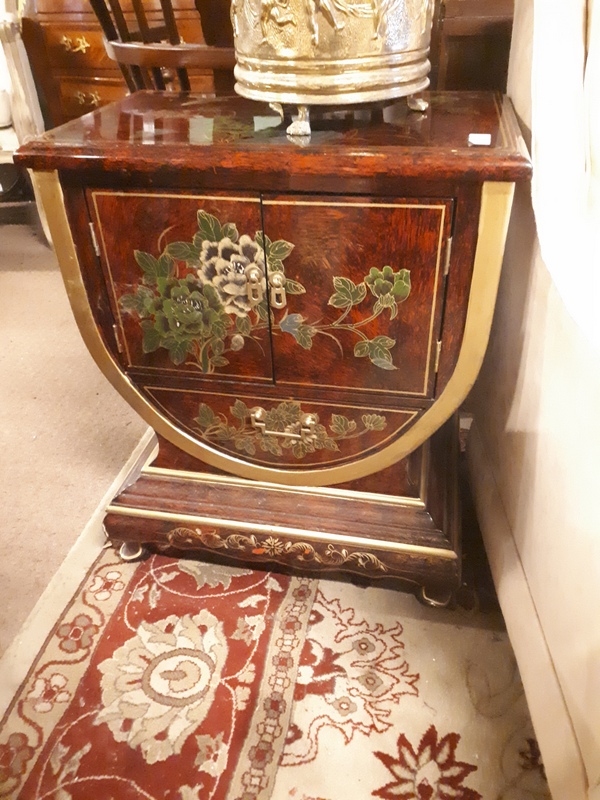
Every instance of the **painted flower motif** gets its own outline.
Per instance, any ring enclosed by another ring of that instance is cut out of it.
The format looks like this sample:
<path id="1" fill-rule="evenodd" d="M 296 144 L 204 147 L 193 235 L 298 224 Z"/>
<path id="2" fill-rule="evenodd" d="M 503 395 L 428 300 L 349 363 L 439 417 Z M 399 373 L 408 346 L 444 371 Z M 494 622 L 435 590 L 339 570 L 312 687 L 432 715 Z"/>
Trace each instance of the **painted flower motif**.
<path id="1" fill-rule="evenodd" d="M 101 602 L 109 600 L 113 592 L 118 592 L 124 589 L 125 585 L 121 579 L 121 573 L 115 570 L 111 570 L 104 575 L 95 575 L 91 584 L 88 590 L 93 594 L 96 601 Z"/>
<path id="2" fill-rule="evenodd" d="M 213 285 L 218 292 L 226 313 L 243 317 L 247 316 L 251 308 L 247 292 L 248 281 L 246 271 L 253 266 L 258 269 L 260 276 L 260 285 L 264 294 L 266 288 L 264 251 L 250 236 L 243 234 L 236 243 L 226 236 L 218 242 L 203 240 L 200 256 L 200 267 L 197 274 L 202 285 Z"/>
<path id="3" fill-rule="evenodd" d="M 410 279 L 408 270 L 403 269 L 395 273 L 390 266 L 384 266 L 383 269 L 371 268 L 369 275 L 365 279 L 365 283 L 375 297 L 381 298 L 390 294 L 399 302 L 407 298 L 410 292 Z"/>
<path id="4" fill-rule="evenodd" d="M 198 746 L 198 753 L 195 762 L 196 766 L 202 771 L 207 773 L 213 777 L 217 777 L 222 774 L 226 766 L 227 760 L 227 747 L 223 741 L 224 737 L 222 732 L 215 737 L 208 735 L 201 735 L 196 737 L 196 741 Z"/>
<path id="5" fill-rule="evenodd" d="M 201 286 L 199 280 L 192 275 L 188 275 L 185 280 L 171 280 L 167 282 L 161 307 L 156 313 L 155 329 L 163 337 L 170 335 L 183 339 L 193 340 L 199 337 L 215 334 L 223 336 L 231 323 L 224 311 L 220 295 L 217 289 L 209 284 Z"/>
<path id="6" fill-rule="evenodd" d="M 38 677 L 27 695 L 27 700 L 33 701 L 33 707 L 36 712 L 41 713 L 46 713 L 52 710 L 56 703 L 65 703 L 69 701 L 71 697 L 71 693 L 65 689 L 68 682 L 66 677 L 59 673 L 54 673 L 48 678 Z"/>
<path id="7" fill-rule="evenodd" d="M 450 733 L 438 740 L 436 728 L 432 725 L 423 736 L 416 751 L 405 736 L 401 734 L 397 741 L 398 751 L 397 757 L 381 752 L 375 752 L 375 756 L 383 763 L 393 776 L 393 780 L 372 794 L 385 800 L 482 800 L 482 796 L 477 792 L 464 786 L 464 780 L 472 772 L 476 770 L 476 766 L 456 760 L 456 750 L 460 740 L 460 734 Z"/>
<path id="8" fill-rule="evenodd" d="M 35 750 L 29 745 L 27 736 L 21 733 L 12 733 L 5 744 L 0 744 L 0 792 L 3 796 L 7 796 L 6 790 L 11 790 L 19 785 L 21 776 L 25 774 L 27 766 L 27 762 L 33 757 Z"/>
<path id="9" fill-rule="evenodd" d="M 162 761 L 180 752 L 185 742 L 202 722 L 212 705 L 228 653 L 227 642 L 221 623 L 204 608 L 195 616 L 170 616 L 153 624 L 144 622 L 139 626 L 136 635 L 115 651 L 113 656 L 100 664 L 103 709 L 98 713 L 95 724 L 106 723 L 117 742 L 125 742 L 132 748 L 139 748 L 148 765 Z"/>
<path id="10" fill-rule="evenodd" d="M 74 653 L 80 650 L 88 649 L 92 645 L 94 636 L 99 632 L 99 629 L 88 615 L 80 614 L 74 618 L 73 622 L 61 624 L 57 630 L 57 636 L 62 640 L 59 644 L 60 649 L 68 653 Z"/>

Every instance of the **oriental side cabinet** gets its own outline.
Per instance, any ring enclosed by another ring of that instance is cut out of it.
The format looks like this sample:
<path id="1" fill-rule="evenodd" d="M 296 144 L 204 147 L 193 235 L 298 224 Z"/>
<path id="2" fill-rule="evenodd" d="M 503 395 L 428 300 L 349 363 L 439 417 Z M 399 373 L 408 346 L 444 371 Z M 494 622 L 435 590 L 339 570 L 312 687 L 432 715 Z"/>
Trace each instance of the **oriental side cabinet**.
<path id="1" fill-rule="evenodd" d="M 460 584 L 460 523 L 458 518 L 456 412 L 478 373 L 490 327 L 514 182 L 529 175 L 529 164 L 509 102 L 492 94 L 432 94 L 426 113 L 410 112 L 402 100 L 373 110 L 324 112 L 316 121 L 309 141 L 286 137 L 284 120 L 266 106 L 236 98 L 218 100 L 143 92 L 61 127 L 21 149 L 18 159 L 35 171 L 75 315 L 89 350 L 112 383 L 157 432 L 160 453 L 110 505 L 104 522 L 108 535 L 126 557 L 136 557 L 142 545 L 204 557 L 391 579 L 435 603 L 450 595 Z"/>

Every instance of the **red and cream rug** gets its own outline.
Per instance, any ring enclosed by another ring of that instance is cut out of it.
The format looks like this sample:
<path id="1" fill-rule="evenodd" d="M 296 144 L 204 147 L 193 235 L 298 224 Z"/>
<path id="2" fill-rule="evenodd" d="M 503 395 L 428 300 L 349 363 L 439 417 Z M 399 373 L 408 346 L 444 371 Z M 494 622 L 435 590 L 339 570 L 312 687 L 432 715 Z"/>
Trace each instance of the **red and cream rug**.
<path id="1" fill-rule="evenodd" d="M 97 560 L 51 630 L 6 711 L 0 727 L 0 797 L 33 800 L 317 800 L 540 800 L 550 798 L 511 647 L 497 616 L 475 612 L 434 610 L 422 607 L 412 597 L 390 590 L 154 556 L 139 564 L 124 564 L 108 549 Z"/>

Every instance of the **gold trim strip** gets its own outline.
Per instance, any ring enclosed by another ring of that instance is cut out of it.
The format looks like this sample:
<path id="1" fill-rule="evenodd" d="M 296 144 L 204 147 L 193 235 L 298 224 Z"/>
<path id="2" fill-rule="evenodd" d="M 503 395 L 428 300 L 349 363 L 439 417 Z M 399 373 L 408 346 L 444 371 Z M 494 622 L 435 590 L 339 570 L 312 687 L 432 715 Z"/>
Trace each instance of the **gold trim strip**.
<path id="1" fill-rule="evenodd" d="M 448 549 L 430 547 L 391 542 L 387 540 L 371 539 L 364 537 L 350 537 L 323 531 L 319 532 L 276 525 L 269 525 L 197 515 L 188 515 L 171 512 L 149 511 L 133 507 L 109 505 L 106 512 L 129 517 L 210 526 L 248 532 L 257 532 L 273 535 L 284 536 L 295 539 L 306 539 L 327 544 L 337 544 L 349 547 L 364 547 L 391 552 L 399 552 L 453 560 L 457 559 L 457 553 Z"/>
<path id="2" fill-rule="evenodd" d="M 221 475 L 147 466 L 142 469 L 142 474 L 150 476 L 169 478 L 178 478 L 199 483 L 217 483 L 234 486 L 243 486 L 251 489 L 256 488 L 269 491 L 295 493 L 303 494 L 308 491 L 312 495 L 331 497 L 343 500 L 350 500 L 381 504 L 396 505 L 415 508 L 425 508 L 425 503 L 420 499 L 402 496 L 398 496 L 348 490 L 331 487 L 289 486 L 261 481 L 254 481 L 250 482 L 246 479 Z M 422 481 L 424 476 L 420 476 Z"/>
<path id="3" fill-rule="evenodd" d="M 312 206 L 341 207 L 376 208 L 402 208 L 441 209 L 445 209 L 447 204 L 424 204 L 416 202 L 412 203 L 369 203 L 347 202 L 309 201 L 283 200 L 266 200 L 263 194 L 263 205 Z M 447 198 L 447 202 L 452 202 L 452 198 Z"/>
<path id="4" fill-rule="evenodd" d="M 179 199 L 177 198 L 190 199 L 215 200 L 230 202 L 241 202 L 260 203 L 260 196 L 258 195 L 251 197 L 240 197 L 228 195 L 215 195 L 193 194 L 178 193 L 170 194 L 160 190 L 153 192 L 120 191 L 104 190 L 92 190 L 91 195 L 112 196 L 161 197 L 172 199 Z"/>
<path id="5" fill-rule="evenodd" d="M 87 297 L 66 212 L 63 195 L 57 171 L 33 173 L 34 185 L 42 201 L 74 315 L 88 350 L 109 381 L 140 416 L 158 433 L 189 454 L 213 466 L 244 478 L 269 480 L 275 483 L 300 486 L 325 486 L 354 480 L 390 466 L 417 448 L 439 428 L 460 405 L 470 390 L 478 374 L 488 342 L 498 285 L 514 187 L 514 182 L 487 182 L 483 184 L 478 238 L 465 329 L 460 352 L 453 374 L 441 395 L 407 432 L 382 450 L 351 463 L 335 467 L 290 471 L 256 466 L 234 456 L 227 456 L 197 441 L 177 428 L 148 402 L 116 363 L 98 331 Z"/>

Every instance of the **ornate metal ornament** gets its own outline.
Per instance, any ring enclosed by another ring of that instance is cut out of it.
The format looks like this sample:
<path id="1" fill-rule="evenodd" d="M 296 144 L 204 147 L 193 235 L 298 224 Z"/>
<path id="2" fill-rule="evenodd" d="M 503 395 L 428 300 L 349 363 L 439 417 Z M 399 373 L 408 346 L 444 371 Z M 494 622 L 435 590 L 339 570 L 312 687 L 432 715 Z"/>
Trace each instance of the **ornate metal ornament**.
<path id="1" fill-rule="evenodd" d="M 395 97 L 411 95 L 428 87 L 430 66 L 428 58 L 434 0 L 231 0 L 237 64 L 235 71 L 237 93 L 249 98 L 269 102 L 295 104 L 304 107 L 312 105 L 348 105 L 386 100 Z M 307 117 L 306 108 L 301 108 L 301 116 Z M 307 118 L 304 126 L 310 131 Z"/>

